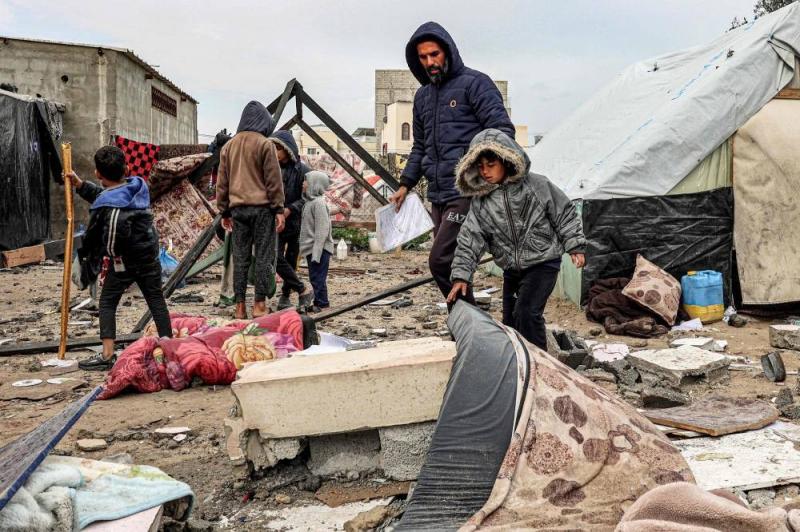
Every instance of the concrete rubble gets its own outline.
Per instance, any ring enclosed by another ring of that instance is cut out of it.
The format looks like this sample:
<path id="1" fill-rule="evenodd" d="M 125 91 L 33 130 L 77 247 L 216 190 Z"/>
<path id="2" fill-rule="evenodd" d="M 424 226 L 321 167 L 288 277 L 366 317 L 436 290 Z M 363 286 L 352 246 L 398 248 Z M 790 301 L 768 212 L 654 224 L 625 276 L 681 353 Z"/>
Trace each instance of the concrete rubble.
<path id="1" fill-rule="evenodd" d="M 800 350 L 800 326 L 789 324 L 776 324 L 769 327 L 769 338 L 771 346 L 781 349 Z"/>
<path id="2" fill-rule="evenodd" d="M 225 419 L 226 447 L 233 465 L 250 463 L 255 469 L 274 467 L 279 461 L 295 459 L 308 447 L 308 467 L 316 476 L 356 478 L 382 470 L 387 477 L 397 480 L 415 479 L 426 454 L 456 351 L 454 342 L 438 338 L 421 338 L 412 340 L 381 343 L 372 348 L 304 357 L 299 356 L 245 367 L 231 388 L 237 401 L 229 418 Z"/>
<path id="3" fill-rule="evenodd" d="M 668 385 L 673 388 L 679 388 L 686 385 L 699 382 L 712 383 L 723 381 L 728 375 L 728 367 L 730 360 L 723 355 L 691 346 L 686 346 L 679 348 L 640 351 L 630 354 L 627 358 L 640 373 L 644 383 L 656 386 Z"/>

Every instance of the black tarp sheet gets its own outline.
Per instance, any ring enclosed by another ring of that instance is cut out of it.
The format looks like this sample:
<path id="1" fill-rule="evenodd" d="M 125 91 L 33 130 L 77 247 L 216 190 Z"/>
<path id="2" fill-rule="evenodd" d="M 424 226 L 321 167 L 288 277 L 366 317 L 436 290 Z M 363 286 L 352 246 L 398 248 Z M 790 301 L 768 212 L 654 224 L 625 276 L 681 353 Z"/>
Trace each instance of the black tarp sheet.
<path id="1" fill-rule="evenodd" d="M 690 270 L 715 270 L 723 273 L 725 301 L 729 305 L 731 293 L 733 210 L 732 188 L 722 188 L 712 191 L 693 194 L 583 201 L 583 225 L 588 244 L 586 253 L 587 263 L 583 270 L 581 303 L 585 305 L 588 290 L 595 280 L 616 277 L 630 277 L 635 267 L 636 255 L 640 254 L 672 275 L 678 280 Z"/>
<path id="2" fill-rule="evenodd" d="M 409 503 L 395 531 L 456 530 L 484 505 L 493 488 L 497 473 L 508 448 L 514 427 L 517 378 L 517 362 L 512 344 L 500 326 L 486 313 L 460 300 L 449 316 L 448 325 L 457 342 L 457 354 L 445 393 L 437 424 L 428 453 Z"/>
<path id="3" fill-rule="evenodd" d="M 0 91 L 0 250 L 10 250 L 43 242 L 50 238 L 50 179 L 55 176 L 60 181 L 61 166 L 55 141 L 60 132 L 56 132 L 53 121 L 57 121 L 60 129 L 60 116 L 52 110 L 53 104 L 40 100 Z"/>

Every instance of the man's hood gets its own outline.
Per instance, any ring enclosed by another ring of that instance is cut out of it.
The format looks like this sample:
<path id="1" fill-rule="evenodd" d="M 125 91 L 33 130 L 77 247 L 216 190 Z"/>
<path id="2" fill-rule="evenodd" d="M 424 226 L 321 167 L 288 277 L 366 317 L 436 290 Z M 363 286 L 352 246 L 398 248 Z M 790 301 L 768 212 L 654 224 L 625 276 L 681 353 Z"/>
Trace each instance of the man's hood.
<path id="1" fill-rule="evenodd" d="M 146 209 L 150 207 L 150 199 L 149 188 L 143 179 L 138 176 L 133 176 L 126 179 L 126 181 L 123 185 L 105 190 L 99 195 L 90 208 L 90 210 L 94 210 L 105 207 L 125 209 Z"/>
<path id="2" fill-rule="evenodd" d="M 271 139 L 279 144 L 289 153 L 292 163 L 296 164 L 300 162 L 299 154 L 299 150 L 296 142 L 291 132 L 286 130 L 280 130 L 272 134 Z"/>
<path id="3" fill-rule="evenodd" d="M 463 196 L 484 196 L 495 189 L 500 185 L 490 184 L 480 176 L 477 165 L 480 154 L 488 149 L 493 152 L 501 159 L 509 163 L 514 168 L 514 172 L 506 177 L 506 183 L 513 183 L 518 181 L 529 173 L 531 162 L 525 151 L 516 141 L 500 130 L 494 129 L 487 129 L 478 133 L 471 141 L 468 151 L 459 162 L 456 168 L 456 187 Z"/>
<path id="4" fill-rule="evenodd" d="M 273 131 L 276 125 L 273 118 L 264 105 L 257 101 L 250 101 L 245 107 L 242 113 L 240 121 L 237 129 L 237 133 L 247 131 L 260 133 L 268 137 Z"/>
<path id="5" fill-rule="evenodd" d="M 304 194 L 307 199 L 311 200 L 324 195 L 326 191 L 330 186 L 330 178 L 325 172 L 319 171 L 311 171 L 304 175 L 308 184 Z"/>
<path id="6" fill-rule="evenodd" d="M 409 68 L 422 86 L 432 83 L 427 72 L 420 62 L 417 52 L 416 47 L 420 42 L 429 41 L 436 41 L 442 46 L 447 56 L 448 64 L 448 69 L 445 73 L 445 79 L 457 74 L 464 66 L 457 47 L 451 36 L 442 26 L 435 22 L 426 22 L 417 29 L 409 41 L 406 47 L 406 58 Z"/>

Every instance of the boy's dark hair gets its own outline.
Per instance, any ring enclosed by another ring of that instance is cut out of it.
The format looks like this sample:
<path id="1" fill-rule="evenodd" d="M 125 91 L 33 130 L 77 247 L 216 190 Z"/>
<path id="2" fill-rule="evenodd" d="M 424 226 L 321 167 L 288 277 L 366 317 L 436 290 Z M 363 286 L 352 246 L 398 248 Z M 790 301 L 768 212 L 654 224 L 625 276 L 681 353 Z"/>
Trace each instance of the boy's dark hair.
<path id="1" fill-rule="evenodd" d="M 501 157 L 493 151 L 488 149 L 481 152 L 480 153 L 477 158 L 476 161 L 480 162 L 483 158 L 489 162 L 501 162 L 505 168 L 506 172 L 506 176 L 514 176 L 517 171 L 514 165 Z"/>
<path id="2" fill-rule="evenodd" d="M 126 166 L 125 156 L 122 150 L 115 146 L 102 146 L 95 154 L 94 158 L 95 166 L 99 173 L 105 178 L 112 181 L 120 181 L 124 178 Z"/>

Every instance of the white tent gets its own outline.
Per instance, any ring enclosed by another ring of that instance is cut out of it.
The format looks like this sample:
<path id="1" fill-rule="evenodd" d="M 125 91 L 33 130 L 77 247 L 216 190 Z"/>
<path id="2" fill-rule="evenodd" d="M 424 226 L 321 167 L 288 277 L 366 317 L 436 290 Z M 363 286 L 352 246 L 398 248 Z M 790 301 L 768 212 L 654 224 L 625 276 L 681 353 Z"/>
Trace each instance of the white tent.
<path id="1" fill-rule="evenodd" d="M 572 198 L 600 199 L 667 194 L 793 79 L 797 56 L 800 52 L 800 3 L 795 3 L 724 34 L 710 43 L 636 63 L 630 66 L 529 150 L 533 170 L 549 177 Z"/>
<path id="2" fill-rule="evenodd" d="M 731 186 L 733 191 L 733 227 L 727 229 L 735 250 L 743 304 L 774 304 L 800 301 L 800 230 L 800 212 L 794 199 L 800 186 L 800 76 L 800 3 L 795 3 L 727 33 L 708 44 L 646 60 L 630 66 L 529 150 L 533 170 L 549 177 L 573 199 L 588 201 L 590 206 L 600 202 L 636 200 L 637 209 L 650 202 L 646 210 L 652 218 L 654 203 L 678 194 L 700 193 L 684 201 L 688 214 L 678 214 L 676 225 L 703 209 L 704 193 Z M 667 230 L 654 230 L 652 220 L 641 219 L 625 204 L 615 209 L 630 215 L 624 223 L 612 221 L 594 235 L 603 253 L 581 285 L 581 275 L 565 260 L 560 285 L 561 294 L 577 302 L 591 280 L 622 273 L 621 264 L 632 263 L 636 253 L 659 255 L 663 261 L 693 246 L 694 256 L 681 264 L 695 270 L 703 262 L 698 239 L 678 246 Z M 636 230 L 653 232 L 652 242 L 617 243 Z M 717 247 L 717 259 L 724 254 Z"/>

